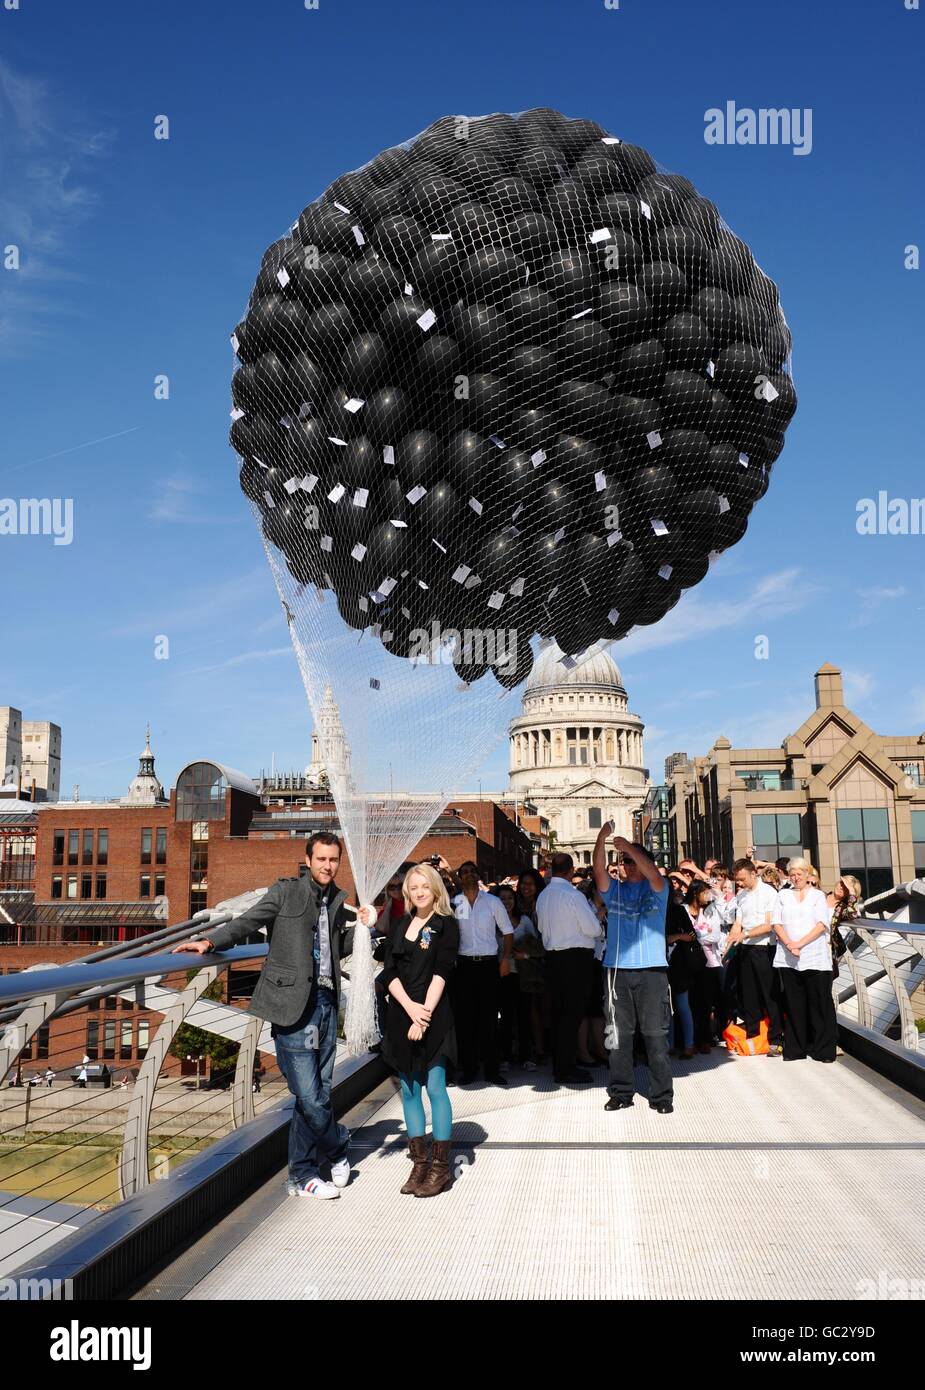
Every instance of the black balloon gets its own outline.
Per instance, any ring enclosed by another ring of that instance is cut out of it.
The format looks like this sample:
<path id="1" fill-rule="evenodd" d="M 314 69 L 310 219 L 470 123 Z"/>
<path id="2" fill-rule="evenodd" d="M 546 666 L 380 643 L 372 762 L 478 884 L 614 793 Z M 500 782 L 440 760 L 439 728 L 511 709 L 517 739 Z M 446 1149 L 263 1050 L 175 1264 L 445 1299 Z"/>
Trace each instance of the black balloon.
<path id="1" fill-rule="evenodd" d="M 611 138 L 598 124 L 542 108 L 515 117 L 441 118 L 415 140 L 339 177 L 264 254 L 246 313 L 234 330 L 231 443 L 241 458 L 240 485 L 295 582 L 332 590 L 344 623 L 372 633 L 398 660 L 411 654 L 418 630 L 504 630 L 514 640 L 505 654 L 450 650 L 460 681 L 480 681 L 490 669 L 500 685 L 513 689 L 530 672 L 530 639 L 538 631 L 572 654 L 661 617 L 707 572 L 711 555 L 737 543 L 768 484 L 797 403 L 789 367 L 791 339 L 775 286 L 687 178 L 659 171 L 646 150 Z"/>

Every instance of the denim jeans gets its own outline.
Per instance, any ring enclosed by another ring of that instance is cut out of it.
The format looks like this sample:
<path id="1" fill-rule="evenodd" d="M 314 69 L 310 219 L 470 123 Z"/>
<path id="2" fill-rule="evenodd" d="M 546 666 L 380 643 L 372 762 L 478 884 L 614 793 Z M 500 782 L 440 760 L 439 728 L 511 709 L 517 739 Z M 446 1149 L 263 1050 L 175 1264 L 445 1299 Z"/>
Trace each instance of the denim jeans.
<path id="1" fill-rule="evenodd" d="M 620 1099 L 631 1099 L 635 1091 L 633 1054 L 635 1032 L 638 1025 L 645 1044 L 650 1076 L 649 1101 L 653 1103 L 673 1100 L 673 1084 L 668 1049 L 668 1030 L 671 1012 L 667 971 L 661 969 L 617 970 L 608 969 L 605 973 L 605 1012 L 609 1031 L 617 1030 L 617 1045 L 612 1047 L 612 1038 L 608 1039 L 610 1075 L 608 1090 L 609 1096 Z"/>
<path id="2" fill-rule="evenodd" d="M 690 999 L 689 991 L 685 990 L 673 995 L 674 1011 L 680 1019 L 683 1038 L 682 1045 L 684 1049 L 692 1049 L 694 1042 L 694 1022 Z M 675 1047 L 675 1018 L 673 1013 L 669 1021 L 668 1038 L 668 1044 L 670 1049 Z"/>
<path id="3" fill-rule="evenodd" d="M 347 1155 L 349 1131 L 335 1119 L 330 1095 L 334 1066 L 337 1036 L 337 1001 L 334 992 L 313 985 L 306 1008 L 297 1023 L 284 1027 L 274 1025 L 271 1031 L 275 1041 L 278 1065 L 295 1100 L 289 1135 L 289 1179 L 299 1185 L 319 1176 L 319 1155 L 334 1163 Z"/>

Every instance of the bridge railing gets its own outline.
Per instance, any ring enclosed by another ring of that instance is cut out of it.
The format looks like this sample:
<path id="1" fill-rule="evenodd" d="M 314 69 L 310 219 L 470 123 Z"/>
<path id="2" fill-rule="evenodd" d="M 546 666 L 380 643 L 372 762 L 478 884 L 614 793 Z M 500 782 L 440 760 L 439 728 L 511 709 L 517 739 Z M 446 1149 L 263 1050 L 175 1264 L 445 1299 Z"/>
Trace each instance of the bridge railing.
<path id="1" fill-rule="evenodd" d="M 867 918 L 859 918 L 842 925 L 841 931 L 848 947 L 833 987 L 837 1009 L 855 1017 L 863 1028 L 893 1038 L 909 1051 L 920 1051 L 923 1034 L 918 1030 L 912 996 L 925 982 L 925 924 Z"/>
<path id="2" fill-rule="evenodd" d="M 159 1180 L 170 1177 L 185 1162 L 281 1101 L 289 1093 L 277 1067 L 270 1027 L 244 1009 L 268 947 L 263 943 L 205 955 L 171 954 L 171 945 L 234 915 L 207 914 L 136 941 L 107 948 L 78 963 L 33 969 L 0 978 L 0 1272 L 30 1260 L 55 1241 Z"/>

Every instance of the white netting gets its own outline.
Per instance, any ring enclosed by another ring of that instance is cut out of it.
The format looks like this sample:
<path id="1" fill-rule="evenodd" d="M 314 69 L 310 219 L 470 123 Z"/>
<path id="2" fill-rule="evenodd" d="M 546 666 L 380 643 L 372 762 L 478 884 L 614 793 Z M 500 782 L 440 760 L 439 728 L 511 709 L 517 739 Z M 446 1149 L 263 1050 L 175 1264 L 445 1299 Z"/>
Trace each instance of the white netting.
<path id="1" fill-rule="evenodd" d="M 660 171 L 644 149 L 617 141 L 594 123 L 539 109 L 516 116 L 449 117 L 335 182 L 266 253 L 244 318 L 235 331 L 232 442 L 285 609 L 360 896 L 369 901 L 506 729 L 513 691 L 529 674 L 538 641 L 553 639 L 570 662 L 665 614 L 707 571 L 711 557 L 743 536 L 751 507 L 764 493 L 796 403 L 789 367 L 790 338 L 774 286 L 711 205 L 686 179 Z"/>

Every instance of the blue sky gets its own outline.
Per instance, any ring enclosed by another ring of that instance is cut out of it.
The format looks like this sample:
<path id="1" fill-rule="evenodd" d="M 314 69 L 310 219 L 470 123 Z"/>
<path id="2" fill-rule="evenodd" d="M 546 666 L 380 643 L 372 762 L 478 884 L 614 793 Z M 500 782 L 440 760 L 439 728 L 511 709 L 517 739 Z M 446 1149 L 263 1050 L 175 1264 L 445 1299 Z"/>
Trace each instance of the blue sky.
<path id="1" fill-rule="evenodd" d="M 904 269 L 904 248 L 925 238 L 921 169 L 923 15 L 898 0 L 779 0 L 772 8 L 729 0 L 623 0 L 615 11 L 587 1 L 473 0 L 452 7 L 415 0 L 321 0 L 316 12 L 296 0 L 163 0 L 155 5 L 23 1 L 20 11 L 0 10 L 0 242 L 21 247 L 21 270 L 0 272 L 0 379 L 3 390 L 0 496 L 74 497 L 75 540 L 57 548 L 48 537 L 0 537 L 5 616 L 0 702 L 63 725 L 63 794 L 120 795 L 135 769 L 148 718 L 164 782 L 192 757 L 207 756 L 253 771 L 269 763 L 300 768 L 308 759 L 310 717 L 272 579 L 227 446 L 231 330 L 241 314 L 263 250 L 331 179 L 449 112 L 475 114 L 545 105 L 592 118 L 696 182 L 777 282 L 794 337 L 794 377 L 801 402 L 769 493 L 754 513 L 747 536 L 659 626 L 639 631 L 615 649 L 635 709 L 648 724 L 647 760 L 655 773 L 672 748 L 701 754 L 719 733 L 750 746 L 776 745 L 812 707 L 812 672 L 827 659 L 845 668 L 849 703 L 882 732 L 925 729 L 924 535 L 858 536 L 854 522 L 859 498 L 922 496 L 922 272 Z M 812 108 L 812 149 L 705 144 L 704 112 L 732 100 L 740 107 Z M 485 787 L 505 784 L 504 744 L 480 772 Z M 154 140 L 155 116 L 170 116 L 170 141 Z M 154 378 L 169 375 L 170 400 L 154 400 Z M 157 635 L 170 637 L 170 660 L 155 660 Z M 769 638 L 768 660 L 754 658 L 757 636 Z"/>

